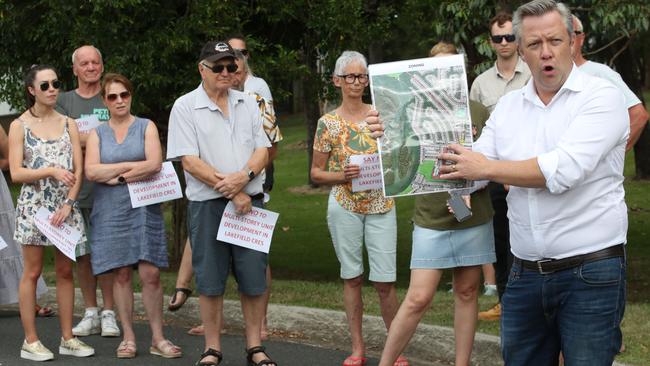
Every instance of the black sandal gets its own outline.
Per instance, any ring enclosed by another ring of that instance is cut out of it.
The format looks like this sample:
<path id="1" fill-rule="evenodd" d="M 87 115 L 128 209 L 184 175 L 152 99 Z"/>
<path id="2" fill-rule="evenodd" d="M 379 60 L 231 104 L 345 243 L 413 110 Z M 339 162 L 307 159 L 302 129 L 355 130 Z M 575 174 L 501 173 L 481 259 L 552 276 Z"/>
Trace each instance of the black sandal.
<path id="1" fill-rule="evenodd" d="M 176 288 L 174 294 L 172 295 L 171 302 L 168 306 L 168 310 L 174 312 L 172 311 L 176 311 L 181 308 L 190 296 L 192 292 L 193 291 L 187 288 Z M 176 305 L 177 295 L 180 291 L 182 293 L 186 296 L 185 297 L 183 301 L 177 304 Z"/>
<path id="2" fill-rule="evenodd" d="M 262 366 L 269 365 L 278 366 L 277 363 L 270 359 L 268 354 L 265 351 L 265 347 L 263 346 L 256 346 L 246 350 L 247 356 L 247 365 L 250 366 Z M 263 353 L 268 357 L 264 359 L 257 363 L 254 362 L 252 358 L 255 353 Z"/>
<path id="3" fill-rule="evenodd" d="M 208 348 L 205 352 L 202 353 L 199 360 L 195 365 L 198 366 L 216 366 L 220 364 L 223 358 L 223 356 L 221 352 L 216 350 L 212 348 Z M 204 358 L 210 356 L 212 356 L 217 358 L 217 362 L 216 363 L 211 361 L 203 362 L 201 362 Z"/>

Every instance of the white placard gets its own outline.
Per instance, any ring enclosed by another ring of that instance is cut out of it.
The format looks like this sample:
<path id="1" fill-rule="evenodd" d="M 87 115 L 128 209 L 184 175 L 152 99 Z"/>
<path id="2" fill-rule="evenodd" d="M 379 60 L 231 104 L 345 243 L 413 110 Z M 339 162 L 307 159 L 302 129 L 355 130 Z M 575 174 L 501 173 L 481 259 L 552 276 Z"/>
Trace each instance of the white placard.
<path id="1" fill-rule="evenodd" d="M 360 169 L 360 174 L 358 178 L 352 179 L 352 192 L 366 191 L 372 189 L 379 189 L 383 188 L 382 181 L 381 162 L 378 154 L 369 154 L 365 155 L 350 155 L 350 164 L 359 165 Z"/>
<path id="2" fill-rule="evenodd" d="M 161 171 L 152 177 L 140 181 L 127 183 L 130 196 L 132 207 L 135 208 L 177 199 L 183 196 L 178 177 L 173 167 L 172 162 L 163 162 Z"/>
<path id="3" fill-rule="evenodd" d="M 76 121 L 78 128 L 79 132 L 82 133 L 90 133 L 91 130 L 99 126 L 103 122 L 100 122 L 97 115 L 94 114 L 83 117 L 77 118 Z"/>
<path id="4" fill-rule="evenodd" d="M 81 237 L 82 233 L 69 225 L 64 223 L 58 227 L 53 226 L 50 221 L 52 214 L 50 211 L 41 206 L 34 217 L 34 222 L 37 227 L 61 252 L 74 261 L 76 262 L 75 249 Z"/>
<path id="5" fill-rule="evenodd" d="M 279 214 L 271 211 L 255 207 L 246 215 L 240 215 L 235 212 L 235 205 L 230 201 L 226 207 L 223 214 L 218 231 L 217 240 L 248 248 L 265 253 L 269 252 L 272 236 Z"/>
<path id="6" fill-rule="evenodd" d="M 6 248 L 8 246 L 4 239 L 0 236 L 0 250 L 2 250 Z"/>

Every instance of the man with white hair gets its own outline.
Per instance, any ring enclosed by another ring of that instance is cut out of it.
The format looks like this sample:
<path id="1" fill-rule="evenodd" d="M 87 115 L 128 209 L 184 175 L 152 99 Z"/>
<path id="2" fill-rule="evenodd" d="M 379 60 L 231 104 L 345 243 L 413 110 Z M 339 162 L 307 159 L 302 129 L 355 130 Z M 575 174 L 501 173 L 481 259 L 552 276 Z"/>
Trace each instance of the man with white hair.
<path id="1" fill-rule="evenodd" d="M 113 274 L 109 273 L 93 276 L 90 258 L 90 246 L 92 238 L 88 235 L 88 241 L 76 247 L 77 265 L 77 273 L 85 307 L 85 313 L 83 319 L 73 329 L 73 335 L 78 336 L 86 336 L 97 334 L 107 337 L 116 337 L 120 335 L 120 331 L 116 323 L 113 307 Z M 72 55 L 72 70 L 77 79 L 77 88 L 60 94 L 57 103 L 57 110 L 63 114 L 76 119 L 94 116 L 101 122 L 106 122 L 109 118 L 108 110 L 104 105 L 100 94 L 101 88 L 101 79 L 104 68 L 102 56 L 99 50 L 91 45 L 85 45 L 76 49 Z M 90 214 L 92 209 L 93 199 L 92 191 L 93 183 L 84 178 L 77 204 L 81 209 L 86 227 L 86 234 L 90 235 Z M 103 311 L 98 307 L 96 291 L 98 281 L 100 286 L 103 300 Z M 79 133 L 83 148 L 90 133 Z"/>
<path id="2" fill-rule="evenodd" d="M 638 140 L 646 125 L 649 115 L 642 102 L 635 94 L 625 83 L 620 75 L 609 67 L 607 65 L 591 61 L 585 59 L 582 53 L 582 47 L 586 37 L 581 20 L 574 15 L 572 17 L 575 36 L 575 40 L 573 48 L 574 56 L 574 61 L 581 71 L 594 76 L 606 79 L 614 84 L 624 95 L 630 121 L 630 135 L 626 147 L 626 151 L 630 151 Z"/>

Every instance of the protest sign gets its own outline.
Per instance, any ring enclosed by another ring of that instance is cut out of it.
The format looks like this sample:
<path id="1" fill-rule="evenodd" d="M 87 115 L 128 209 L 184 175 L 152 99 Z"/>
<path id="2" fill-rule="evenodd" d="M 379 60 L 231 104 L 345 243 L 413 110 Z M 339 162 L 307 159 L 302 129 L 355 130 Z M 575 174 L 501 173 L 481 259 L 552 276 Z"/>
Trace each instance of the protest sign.
<path id="1" fill-rule="evenodd" d="M 75 249 L 81 237 L 82 233 L 69 225 L 64 223 L 58 227 L 56 227 L 50 223 L 50 219 L 53 214 L 45 208 L 41 206 L 34 217 L 34 222 L 37 227 L 61 252 L 72 260 L 76 261 Z"/>
<path id="2" fill-rule="evenodd" d="M 360 174 L 358 178 L 352 179 L 352 191 L 355 192 L 364 191 L 372 189 L 381 189 L 383 186 L 382 181 L 381 162 L 378 154 L 368 154 L 364 155 L 350 155 L 350 164 L 360 166 Z"/>
<path id="3" fill-rule="evenodd" d="M 86 116 L 75 119 L 80 133 L 90 133 L 91 130 L 99 126 L 102 122 L 100 122 L 97 116 L 97 115 L 94 114 Z"/>
<path id="4" fill-rule="evenodd" d="M 182 192 L 178 177 L 171 162 L 163 162 L 161 171 L 155 175 L 149 178 L 140 181 L 128 183 L 128 188 L 131 200 L 132 207 L 135 208 L 177 199 L 183 197 Z"/>
<path id="5" fill-rule="evenodd" d="M 271 211 L 255 207 L 246 215 L 240 215 L 235 212 L 235 207 L 233 203 L 229 202 L 226 207 L 223 214 L 218 231 L 217 240 L 248 248 L 265 253 L 269 252 L 272 236 L 279 214 Z"/>

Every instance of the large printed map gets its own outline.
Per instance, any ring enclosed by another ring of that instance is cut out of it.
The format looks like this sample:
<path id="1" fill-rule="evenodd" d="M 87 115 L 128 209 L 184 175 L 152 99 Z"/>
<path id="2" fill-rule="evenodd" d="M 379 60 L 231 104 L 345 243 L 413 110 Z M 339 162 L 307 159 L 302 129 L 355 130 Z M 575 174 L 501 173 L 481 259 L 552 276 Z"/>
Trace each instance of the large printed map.
<path id="1" fill-rule="evenodd" d="M 371 92 L 374 108 L 378 110 L 385 127 L 384 137 L 379 140 L 379 149 L 382 168 L 384 195 L 389 196 L 411 195 L 445 191 L 470 187 L 472 182 L 443 180 L 439 178 L 439 169 L 441 162 L 437 157 L 450 143 L 459 143 L 470 148 L 472 143 L 472 130 L 469 112 L 467 83 L 463 58 L 460 54 L 455 56 L 422 59 L 370 65 Z"/>

